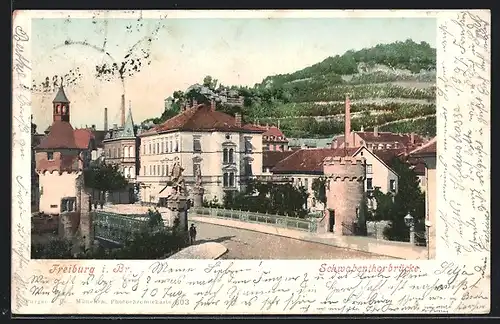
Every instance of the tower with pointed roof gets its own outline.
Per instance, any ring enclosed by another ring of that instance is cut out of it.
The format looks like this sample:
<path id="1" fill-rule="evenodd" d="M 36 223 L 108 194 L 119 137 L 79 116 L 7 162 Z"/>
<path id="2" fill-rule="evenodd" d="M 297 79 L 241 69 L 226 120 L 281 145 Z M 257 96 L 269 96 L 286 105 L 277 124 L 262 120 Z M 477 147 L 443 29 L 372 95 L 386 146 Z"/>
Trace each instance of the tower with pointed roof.
<path id="1" fill-rule="evenodd" d="M 46 134 L 34 149 L 35 168 L 39 178 L 39 211 L 45 214 L 59 215 L 59 235 L 68 238 L 73 238 L 77 232 L 88 241 L 92 238 L 88 212 L 89 196 L 84 188 L 83 171 L 86 166 L 86 161 L 93 138 L 92 132 L 73 128 L 70 122 L 70 102 L 65 93 L 62 85 L 58 90 L 53 102 L 53 121 Z M 74 222 L 79 218 L 81 222 Z"/>
<path id="2" fill-rule="evenodd" d="M 124 175 L 129 180 L 130 186 L 125 189 L 125 192 L 113 192 L 111 197 L 108 198 L 112 201 L 123 203 L 124 202 L 136 202 L 136 196 L 135 187 L 134 185 L 139 162 L 137 148 L 138 148 L 135 125 L 134 126 L 131 101 L 129 101 L 128 114 L 123 127 L 112 129 L 107 133 L 103 141 L 104 149 L 104 158 L 106 163 L 117 164 Z"/>

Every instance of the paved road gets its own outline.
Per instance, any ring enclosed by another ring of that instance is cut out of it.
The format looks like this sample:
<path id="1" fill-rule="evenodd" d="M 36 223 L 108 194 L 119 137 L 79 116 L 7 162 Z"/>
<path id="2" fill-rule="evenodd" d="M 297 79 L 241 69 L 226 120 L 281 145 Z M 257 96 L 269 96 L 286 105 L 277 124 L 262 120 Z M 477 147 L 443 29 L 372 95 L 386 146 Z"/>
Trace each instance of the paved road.
<path id="1" fill-rule="evenodd" d="M 211 241 L 221 243 L 227 247 L 229 252 L 222 257 L 224 259 L 390 259 L 392 258 L 362 252 L 329 246 L 322 244 L 310 242 L 306 242 L 294 239 L 240 229 L 199 222 L 189 222 L 196 224 L 197 230 L 197 239 L 198 243 Z"/>

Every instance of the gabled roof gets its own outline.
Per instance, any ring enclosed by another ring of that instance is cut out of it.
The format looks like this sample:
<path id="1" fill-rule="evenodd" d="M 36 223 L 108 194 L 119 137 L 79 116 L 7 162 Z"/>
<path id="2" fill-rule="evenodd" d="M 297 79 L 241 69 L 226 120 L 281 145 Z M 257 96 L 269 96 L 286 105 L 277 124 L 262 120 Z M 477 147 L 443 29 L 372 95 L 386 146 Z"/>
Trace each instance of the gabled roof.
<path id="1" fill-rule="evenodd" d="M 239 132 L 245 132 L 262 133 L 265 131 L 255 125 L 237 125 L 235 117 L 216 110 L 212 110 L 210 106 L 201 104 L 196 107 L 192 107 L 173 117 L 161 124 L 156 126 L 151 129 L 140 134 L 140 136 L 144 136 L 175 131 L 207 132 L 214 131 Z"/>
<path id="2" fill-rule="evenodd" d="M 263 167 L 270 168 L 274 167 L 277 163 L 286 158 L 295 152 L 296 151 L 264 151 L 263 154 Z"/>
<path id="3" fill-rule="evenodd" d="M 263 127 L 264 131 L 263 136 L 273 136 L 276 137 L 272 140 L 275 141 L 279 141 L 286 142 L 288 141 L 283 133 L 278 127 L 274 126 L 271 126 L 267 127 Z M 282 139 L 277 139 L 280 138 Z"/>
<path id="4" fill-rule="evenodd" d="M 418 157 L 419 156 L 423 157 L 424 156 L 435 156 L 437 152 L 437 137 L 435 137 L 427 143 L 416 149 L 410 152 L 409 155 L 412 156 Z"/>
<path id="5" fill-rule="evenodd" d="M 294 152 L 286 158 L 278 162 L 272 170 L 273 173 L 323 173 L 323 162 L 326 157 L 337 156 L 348 156 L 352 156 L 357 149 L 353 148 L 349 148 L 346 150 L 342 149 L 321 148 L 317 149 L 301 149 Z"/>
<path id="6" fill-rule="evenodd" d="M 62 121 L 54 121 L 47 136 L 44 137 L 36 148 L 39 149 L 79 149 L 75 141 L 74 130 L 69 122 Z"/>
<path id="7" fill-rule="evenodd" d="M 61 85 L 53 101 L 53 103 L 70 103 L 70 102 L 67 97 L 65 93 L 62 85 Z"/>

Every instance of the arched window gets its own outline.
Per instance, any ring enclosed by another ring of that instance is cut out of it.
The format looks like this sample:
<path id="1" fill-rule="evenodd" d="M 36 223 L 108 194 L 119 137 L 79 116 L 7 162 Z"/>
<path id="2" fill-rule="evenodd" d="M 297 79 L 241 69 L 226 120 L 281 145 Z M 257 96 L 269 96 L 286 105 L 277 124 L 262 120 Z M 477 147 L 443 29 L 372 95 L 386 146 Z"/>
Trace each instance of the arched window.
<path id="1" fill-rule="evenodd" d="M 231 148 L 229 151 L 229 163 L 233 163 L 234 161 L 234 149 Z"/>
<path id="2" fill-rule="evenodd" d="M 223 150 L 223 163 L 228 163 L 228 150 L 229 149 L 225 148 Z"/>
<path id="3" fill-rule="evenodd" d="M 122 171 L 125 178 L 128 178 L 129 176 L 129 168 L 125 167 L 124 167 Z"/>
<path id="4" fill-rule="evenodd" d="M 165 172 L 166 170 L 165 174 L 168 175 L 169 173 L 168 174 L 169 167 L 167 163 L 165 166 Z"/>
<path id="5" fill-rule="evenodd" d="M 224 173 L 223 176 L 223 187 L 228 187 L 229 183 L 229 177 L 228 173 Z"/>
<path id="6" fill-rule="evenodd" d="M 126 157 L 124 158 L 128 157 L 128 149 L 125 145 L 123 148 L 123 157 Z"/>
<path id="7" fill-rule="evenodd" d="M 134 148 L 135 147 L 131 146 L 127 149 L 129 149 L 129 157 L 134 157 L 135 155 Z"/>
<path id="8" fill-rule="evenodd" d="M 152 175 L 153 174 L 152 169 L 152 165 L 150 165 L 149 168 L 149 175 Z"/>
<path id="9" fill-rule="evenodd" d="M 149 143 L 148 148 L 148 154 L 151 154 L 152 150 L 151 143 Z"/>
<path id="10" fill-rule="evenodd" d="M 229 175 L 229 185 L 230 187 L 234 187 L 235 185 L 235 177 L 233 172 L 232 171 Z"/>

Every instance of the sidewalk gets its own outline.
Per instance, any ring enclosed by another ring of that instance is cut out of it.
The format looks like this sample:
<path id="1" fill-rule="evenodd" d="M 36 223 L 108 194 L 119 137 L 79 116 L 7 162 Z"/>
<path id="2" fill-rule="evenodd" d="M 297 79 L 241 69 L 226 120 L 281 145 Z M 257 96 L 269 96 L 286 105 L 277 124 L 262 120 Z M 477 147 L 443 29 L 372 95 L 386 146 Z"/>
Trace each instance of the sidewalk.
<path id="1" fill-rule="evenodd" d="M 383 241 L 372 238 L 355 236 L 340 236 L 332 233 L 322 234 L 318 234 L 276 227 L 263 224 L 243 222 L 233 220 L 190 215 L 188 220 L 193 221 L 254 231 L 268 234 L 281 236 L 304 241 L 322 244 L 376 254 L 400 259 L 415 260 L 427 260 L 427 248 L 415 246 L 405 242 Z"/>

